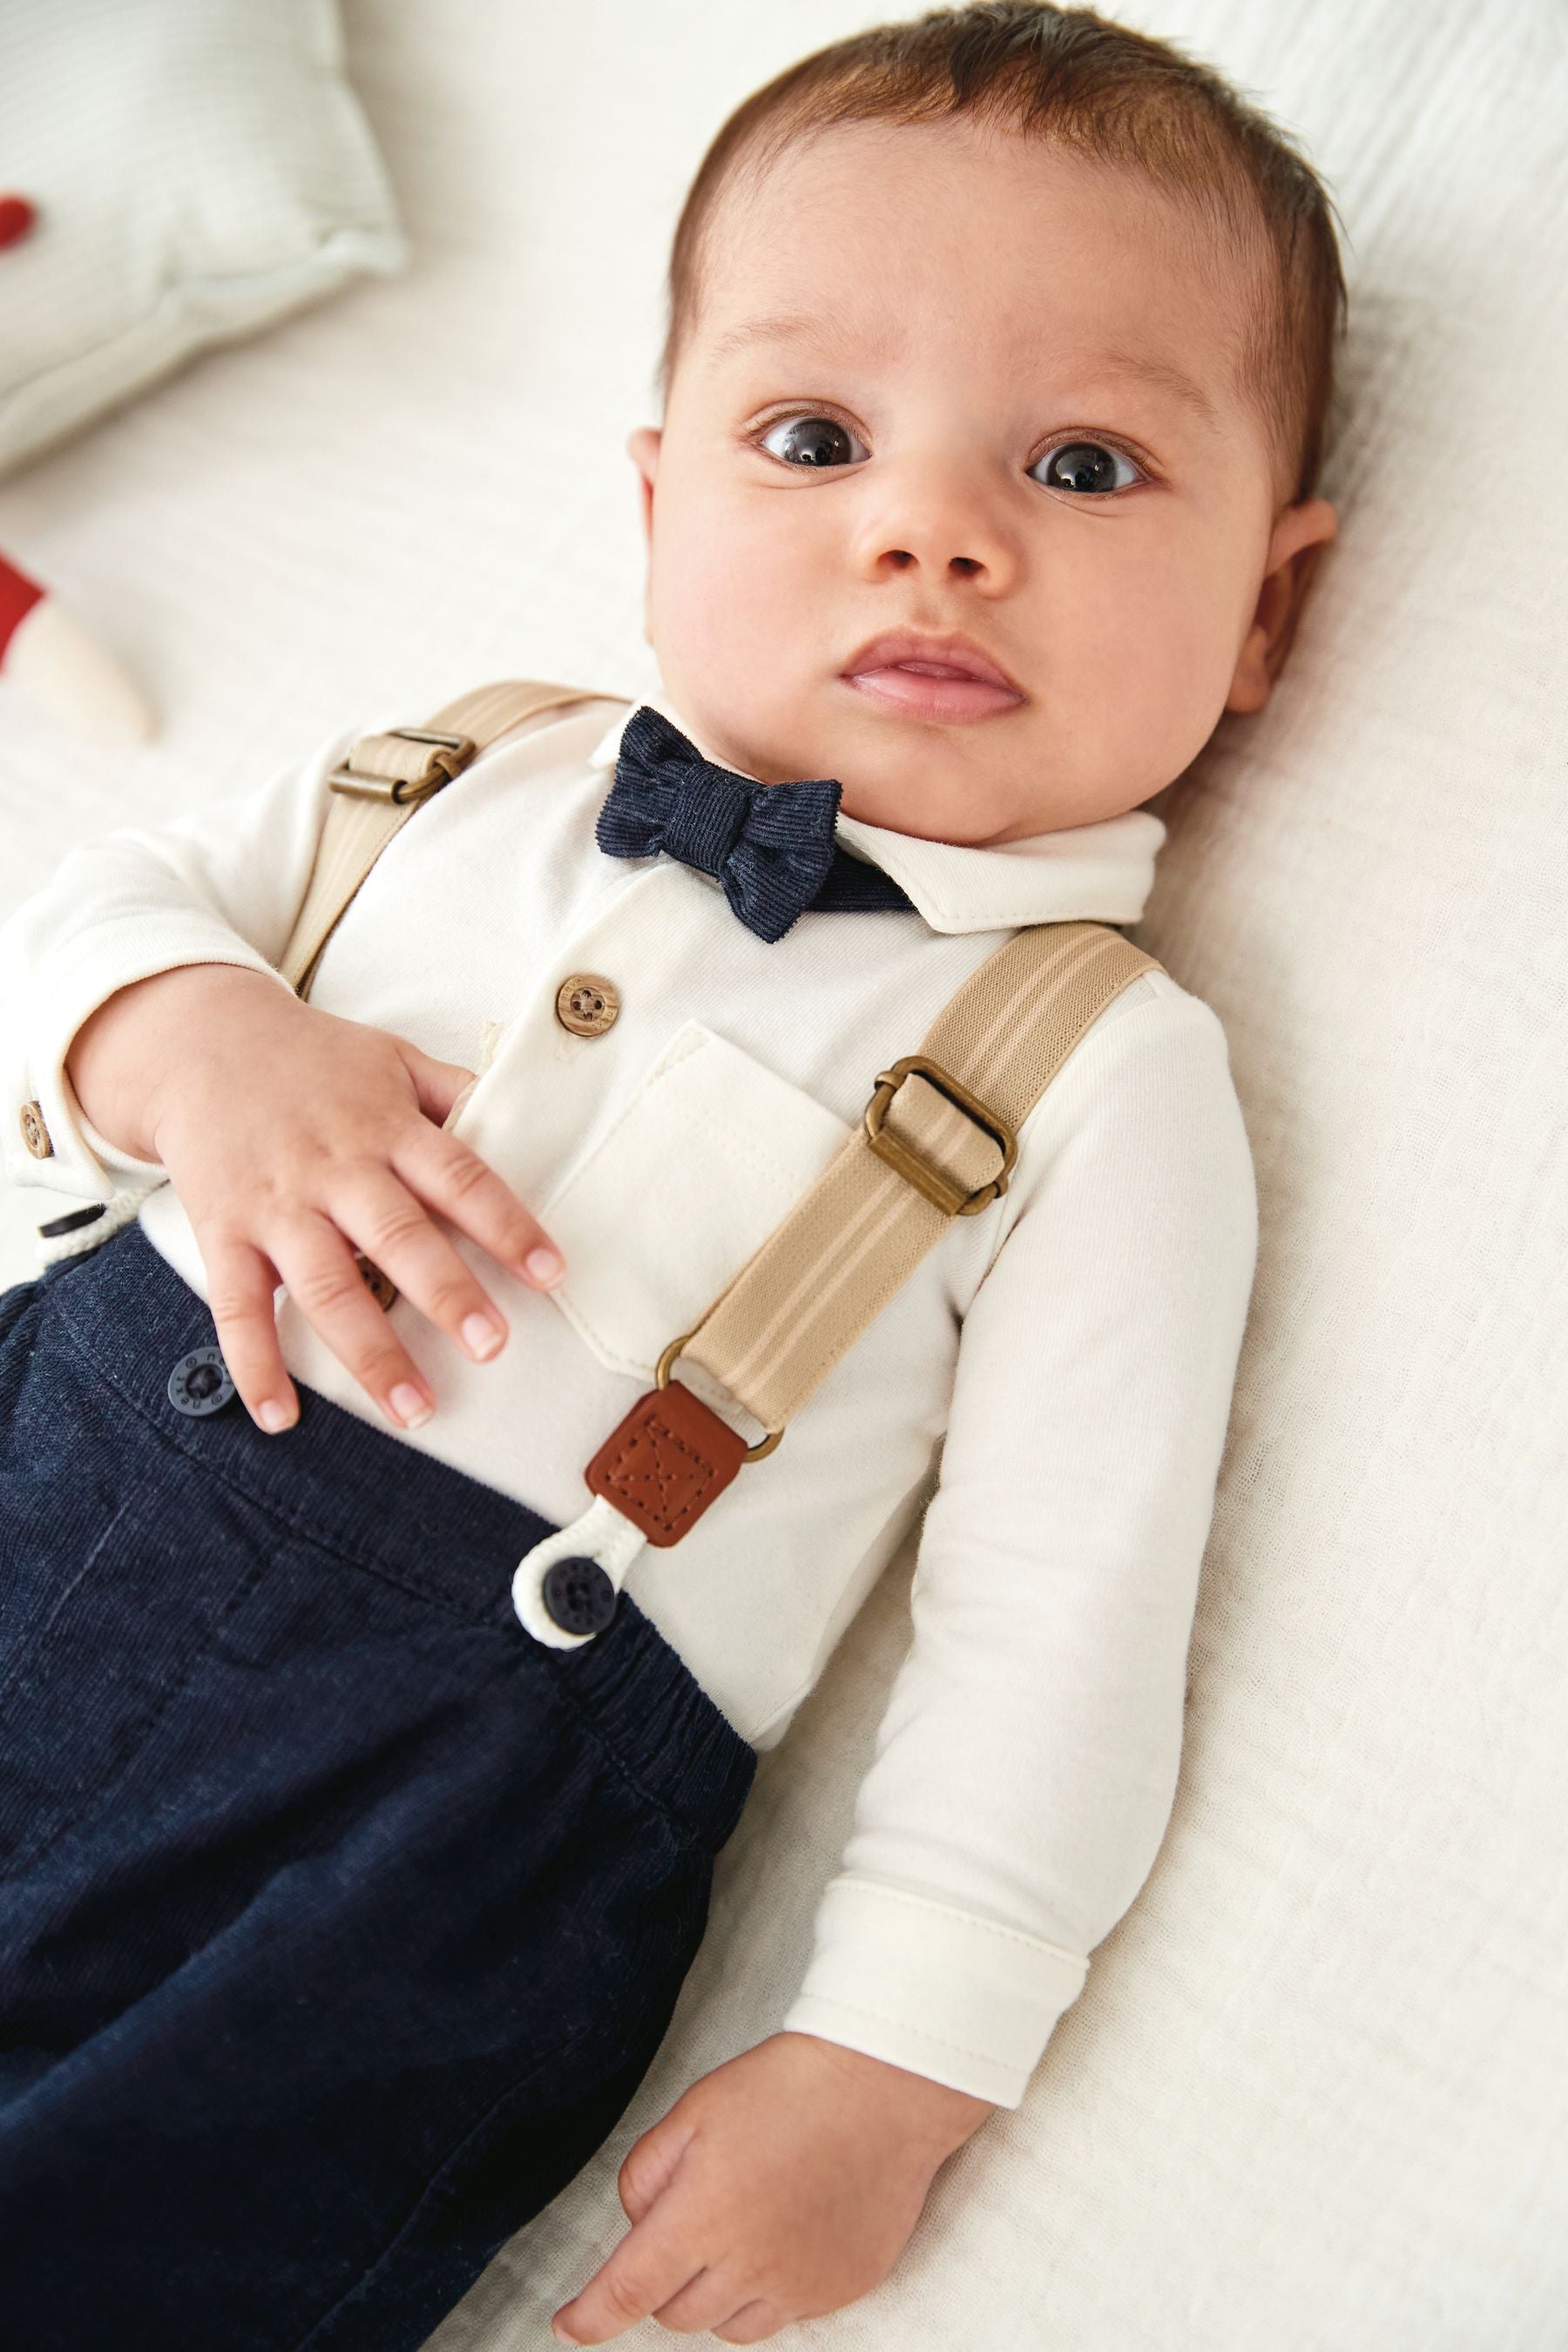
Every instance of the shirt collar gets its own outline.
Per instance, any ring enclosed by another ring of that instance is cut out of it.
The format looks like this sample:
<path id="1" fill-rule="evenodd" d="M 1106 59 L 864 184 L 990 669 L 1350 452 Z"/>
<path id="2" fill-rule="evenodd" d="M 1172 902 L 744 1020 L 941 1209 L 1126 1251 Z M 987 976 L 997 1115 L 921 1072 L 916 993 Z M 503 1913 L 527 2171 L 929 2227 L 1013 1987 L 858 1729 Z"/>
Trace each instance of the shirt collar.
<path id="1" fill-rule="evenodd" d="M 958 933 L 1074 919 L 1130 923 L 1140 918 L 1152 887 L 1155 856 L 1165 837 L 1165 824 L 1148 810 L 1135 809 L 1101 820 L 986 847 L 945 844 L 900 833 L 841 814 L 837 821 L 836 837 L 847 850 L 878 866 L 898 882 L 930 927 L 940 933 Z M 713 755 L 667 698 L 649 696 L 628 705 L 587 755 L 590 766 L 603 770 L 615 766 L 624 729 L 639 707 L 651 707 L 687 735 L 705 759 Z"/>

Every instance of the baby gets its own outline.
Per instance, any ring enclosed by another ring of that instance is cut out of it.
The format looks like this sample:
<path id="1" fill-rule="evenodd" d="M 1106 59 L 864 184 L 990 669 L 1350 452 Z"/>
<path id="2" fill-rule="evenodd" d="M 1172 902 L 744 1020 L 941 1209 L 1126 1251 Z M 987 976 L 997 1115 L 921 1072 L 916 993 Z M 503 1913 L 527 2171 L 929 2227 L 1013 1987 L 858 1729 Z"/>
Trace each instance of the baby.
<path id="1" fill-rule="evenodd" d="M 998 2105 L 1012 2107 L 1164 1835 L 1180 1759 L 1186 1644 L 1256 1258 L 1252 1166 L 1216 1017 L 1155 964 L 1111 999 L 1023 1125 L 1006 1190 L 947 1229 L 807 1402 L 678 1545 L 645 1551 L 584 1496 L 583 1465 L 845 1141 L 880 1073 L 1018 929 L 1140 917 L 1164 827 L 1143 804 L 1191 765 L 1223 715 L 1265 705 L 1335 511 L 1315 494 L 1343 284 L 1323 191 L 1283 138 L 1207 70 L 1088 11 L 988 0 L 837 42 L 748 99 L 714 140 L 676 232 L 662 424 L 631 435 L 650 549 L 646 625 L 664 690 L 649 706 L 584 694 L 512 728 L 427 803 L 370 872 L 301 998 L 278 971 L 363 717 L 242 803 L 80 850 L 6 929 L 21 1022 L 13 1171 L 89 1204 L 48 1226 L 46 1272 L 0 1302 L 0 1558 L 16 1564 L 5 1670 L 27 1665 L 3 1798 L 19 1904 L 0 1959 L 0 2008 L 39 2057 L 22 2089 L 0 2075 L 0 2186 L 24 2344 L 417 2346 L 496 2251 L 602 2144 L 651 2063 L 703 1929 L 710 1874 L 751 1781 L 922 1507 L 911 1638 L 796 1997 L 773 2033 L 690 2085 L 621 2166 L 628 2231 L 554 2320 L 561 2341 L 600 2345 L 643 2319 L 746 2345 L 867 2294 L 895 2264 L 940 2166 Z M 817 828 L 823 869 L 780 898 L 700 841 L 706 814 L 745 793 Z M 510 1598 L 518 1562 L 539 1562 L 531 1617 Z"/>

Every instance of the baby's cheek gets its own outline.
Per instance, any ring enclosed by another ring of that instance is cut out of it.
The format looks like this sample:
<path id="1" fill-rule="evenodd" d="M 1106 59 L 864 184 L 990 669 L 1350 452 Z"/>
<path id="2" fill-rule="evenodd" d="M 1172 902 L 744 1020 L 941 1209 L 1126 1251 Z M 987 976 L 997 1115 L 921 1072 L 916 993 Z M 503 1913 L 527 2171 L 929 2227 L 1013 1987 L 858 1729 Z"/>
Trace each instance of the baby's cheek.
<path id="1" fill-rule="evenodd" d="M 770 566 L 765 548 L 750 546 L 719 516 L 695 509 L 681 516 L 679 525 L 656 547 L 656 590 L 658 612 L 673 646 L 687 655 L 718 656 L 725 646 L 746 644 L 756 633 L 768 606 Z"/>
<path id="2" fill-rule="evenodd" d="M 1202 580 L 1189 577 L 1172 584 L 1170 594 L 1152 598 L 1135 624 L 1121 664 L 1121 685 L 1110 702 L 1120 756 L 1144 778 L 1148 794 L 1162 789 L 1186 768 L 1209 739 L 1221 714 L 1236 666 L 1235 623 L 1230 603 Z"/>

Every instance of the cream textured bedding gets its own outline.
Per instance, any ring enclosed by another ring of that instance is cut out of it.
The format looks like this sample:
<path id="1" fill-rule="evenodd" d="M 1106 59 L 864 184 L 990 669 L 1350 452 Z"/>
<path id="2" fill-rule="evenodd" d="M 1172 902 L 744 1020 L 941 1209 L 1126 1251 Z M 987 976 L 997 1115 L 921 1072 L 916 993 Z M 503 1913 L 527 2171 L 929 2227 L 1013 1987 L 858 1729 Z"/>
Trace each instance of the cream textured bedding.
<path id="1" fill-rule="evenodd" d="M 1125 13 L 1222 67 L 1306 139 L 1346 220 L 1353 324 L 1325 489 L 1343 513 L 1276 701 L 1257 719 L 1233 718 L 1160 809 L 1173 825 L 1141 940 L 1222 1015 L 1258 1168 L 1262 1254 L 1195 1629 L 1183 1782 L 1155 1872 L 1055 2035 L 1023 2107 L 996 2116 L 943 2171 L 913 2243 L 881 2290 L 788 2341 L 892 2352 L 1557 2352 L 1568 2344 L 1568 22 L 1554 1 L 1166 0 Z M 635 693 L 654 682 L 639 625 L 640 547 L 625 431 L 648 419 L 663 243 L 700 147 L 736 98 L 806 47 L 881 13 L 819 0 L 774 10 L 695 0 L 495 9 L 473 0 L 347 0 L 348 55 L 414 245 L 410 269 L 216 356 L 0 488 L 0 544 L 59 586 L 136 667 L 173 719 L 163 739 L 124 758 L 78 748 L 0 693 L 0 902 L 9 907 L 83 834 L 240 788 L 354 713 L 405 699 L 410 719 L 488 677 L 546 674 Z M 890 1568 L 758 1785 L 719 1874 L 711 1930 L 659 2063 L 588 2172 L 510 2246 L 432 2341 L 432 2352 L 524 2352 L 620 2236 L 619 2158 L 694 2075 L 773 2029 L 792 1992 L 907 1627 L 908 1558 Z M 9 1203 L 0 1272 L 22 1275 L 37 1193 Z"/>

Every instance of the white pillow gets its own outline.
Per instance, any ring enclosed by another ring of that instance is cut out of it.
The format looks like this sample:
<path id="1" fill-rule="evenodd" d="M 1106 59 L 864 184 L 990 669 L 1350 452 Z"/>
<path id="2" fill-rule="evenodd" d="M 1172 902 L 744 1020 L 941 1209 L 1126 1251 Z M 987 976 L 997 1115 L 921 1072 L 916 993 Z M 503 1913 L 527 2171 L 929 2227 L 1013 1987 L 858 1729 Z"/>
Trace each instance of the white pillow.
<path id="1" fill-rule="evenodd" d="M 38 208 L 31 234 L 0 252 L 0 474 L 171 372 L 200 349 L 247 335 L 365 272 L 394 272 L 407 257 L 388 184 L 366 121 L 344 78 L 337 0 L 47 0 L 47 5 L 0 10 L 0 177 Z"/>

